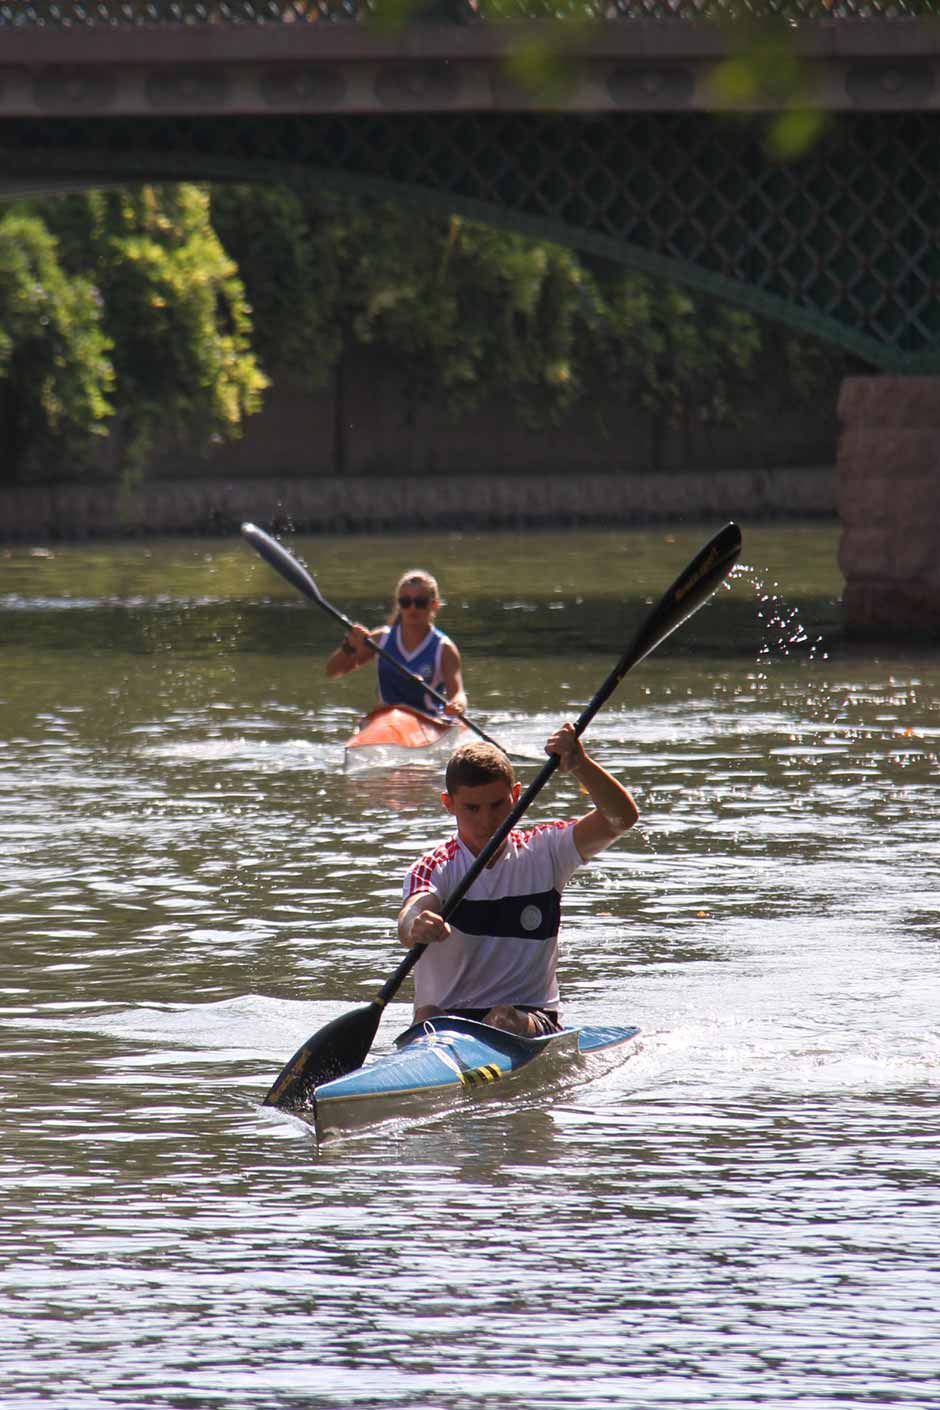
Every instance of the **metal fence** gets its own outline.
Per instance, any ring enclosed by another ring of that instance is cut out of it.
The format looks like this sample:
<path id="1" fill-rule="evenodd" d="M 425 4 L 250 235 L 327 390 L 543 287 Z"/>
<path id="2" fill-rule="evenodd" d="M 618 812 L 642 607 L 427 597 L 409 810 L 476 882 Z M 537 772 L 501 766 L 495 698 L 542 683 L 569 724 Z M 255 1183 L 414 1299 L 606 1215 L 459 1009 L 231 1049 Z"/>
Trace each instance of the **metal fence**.
<path id="1" fill-rule="evenodd" d="M 863 22 L 870 19 L 903 21 L 910 18 L 940 14 L 940 0 L 143 0 L 25 0 L 0 4 L 0 27 L 71 28 L 203 25 L 248 26 L 293 24 L 382 22 L 386 24 L 418 22 L 471 23 L 523 20 L 551 20 L 572 22 L 647 21 L 714 21 L 752 23 L 758 19 L 793 24 L 812 22 Z"/>

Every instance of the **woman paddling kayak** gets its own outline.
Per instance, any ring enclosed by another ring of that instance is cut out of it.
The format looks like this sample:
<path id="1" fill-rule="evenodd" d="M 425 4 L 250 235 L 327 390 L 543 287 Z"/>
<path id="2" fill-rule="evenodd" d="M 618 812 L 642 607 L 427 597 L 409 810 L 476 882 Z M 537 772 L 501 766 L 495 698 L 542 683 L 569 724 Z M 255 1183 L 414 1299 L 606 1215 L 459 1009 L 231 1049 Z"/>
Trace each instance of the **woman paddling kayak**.
<path id="1" fill-rule="evenodd" d="M 438 585 L 435 578 L 423 569 L 412 569 L 402 575 L 396 587 L 389 624 L 371 630 L 358 623 L 353 624 L 339 646 L 326 661 L 326 676 L 332 680 L 376 661 L 379 699 L 385 705 L 403 705 L 427 715 L 463 715 L 468 702 L 463 684 L 460 653 L 454 642 L 433 623 L 440 604 Z M 433 698 L 419 684 L 373 650 L 370 642 L 400 663 L 404 671 L 420 677 L 428 687 L 446 696 L 446 705 Z"/>

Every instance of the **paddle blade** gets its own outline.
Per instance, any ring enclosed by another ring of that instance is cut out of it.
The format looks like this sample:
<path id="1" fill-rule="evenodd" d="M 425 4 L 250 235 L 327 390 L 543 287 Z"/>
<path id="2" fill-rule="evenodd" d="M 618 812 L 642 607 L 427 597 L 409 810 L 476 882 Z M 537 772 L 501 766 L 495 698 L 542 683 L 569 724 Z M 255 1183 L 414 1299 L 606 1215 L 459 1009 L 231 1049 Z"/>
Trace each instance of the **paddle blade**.
<path id="1" fill-rule="evenodd" d="M 629 653 L 629 667 L 637 664 L 699 609 L 729 574 L 741 551 L 742 541 L 740 528 L 733 521 L 719 531 L 701 550 L 666 592 L 639 632 Z"/>
<path id="2" fill-rule="evenodd" d="M 264 1099 L 264 1103 L 290 1112 L 313 1109 L 315 1089 L 323 1083 L 342 1076 L 362 1066 L 375 1038 L 384 1006 L 376 1001 L 368 1005 L 334 1019 L 315 1034 L 299 1049 L 285 1066 Z"/>
<path id="3" fill-rule="evenodd" d="M 242 535 L 268 563 L 288 581 L 307 597 L 323 606 L 323 599 L 312 576 L 294 556 L 271 536 L 253 524 L 246 522 L 241 525 Z"/>

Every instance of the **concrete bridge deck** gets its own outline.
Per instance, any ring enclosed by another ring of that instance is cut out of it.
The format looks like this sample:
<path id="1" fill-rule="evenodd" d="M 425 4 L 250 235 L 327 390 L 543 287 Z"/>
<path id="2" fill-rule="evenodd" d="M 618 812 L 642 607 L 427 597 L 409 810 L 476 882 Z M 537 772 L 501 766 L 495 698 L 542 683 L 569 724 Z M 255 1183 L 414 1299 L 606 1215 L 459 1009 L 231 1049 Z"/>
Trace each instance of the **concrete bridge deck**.
<path id="1" fill-rule="evenodd" d="M 932 19 L 816 19 L 768 31 L 794 62 L 788 81 L 760 83 L 735 97 L 714 79 L 717 65 L 736 56 L 754 37 L 751 31 L 682 19 L 562 24 L 554 20 L 490 24 L 413 24 L 391 31 L 360 24 L 327 23 L 98 25 L 83 27 L 0 26 L 0 117 L 315 113 L 541 111 L 578 112 L 777 111 L 798 100 L 832 112 L 940 110 L 940 23 Z M 564 71 L 532 65 L 525 84 L 513 62 L 526 53 L 564 61 Z"/>

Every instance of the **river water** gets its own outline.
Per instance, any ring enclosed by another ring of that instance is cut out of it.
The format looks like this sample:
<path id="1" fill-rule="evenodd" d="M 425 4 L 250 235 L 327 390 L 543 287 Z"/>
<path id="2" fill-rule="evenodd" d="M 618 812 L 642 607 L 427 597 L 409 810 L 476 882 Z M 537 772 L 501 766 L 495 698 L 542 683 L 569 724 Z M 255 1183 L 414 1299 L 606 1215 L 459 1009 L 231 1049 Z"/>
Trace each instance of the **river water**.
<path id="1" fill-rule="evenodd" d="M 0 1380 L 3 1407 L 393 1407 L 402 1410 L 940 1406 L 940 1197 L 937 1162 L 940 669 L 934 652 L 851 648 L 840 640 L 835 525 L 744 526 L 743 567 L 703 611 L 627 678 L 588 732 L 596 756 L 632 786 L 642 822 L 567 890 L 562 983 L 568 1021 L 639 1024 L 641 1051 L 602 1078 L 536 1103 L 507 1098 L 320 1148 L 303 1124 L 258 1104 L 283 1062 L 322 1023 L 371 997 L 399 960 L 392 929 L 405 865 L 446 831 L 435 768 L 344 774 L 342 742 L 373 693 L 367 674 L 327 685 L 321 668 L 339 633 L 239 541 L 184 541 L 0 550 L 0 976 L 3 1046 Z M 533 749 L 592 697 L 649 607 L 718 525 L 592 533 L 292 539 L 330 601 L 355 618 L 378 623 L 398 571 L 419 562 L 437 571 L 447 600 L 439 621 L 462 645 L 473 717 L 515 751 Z M 532 807 L 533 820 L 577 811 L 576 785 L 556 776 Z M 378 1051 L 408 1022 L 405 990 L 379 1030 Z"/>

